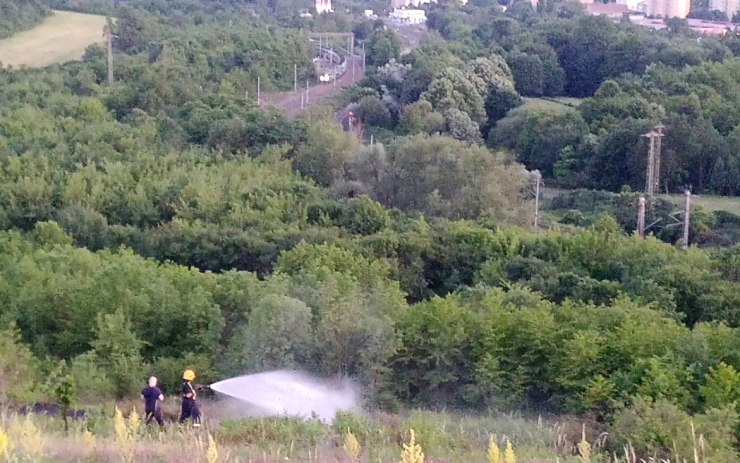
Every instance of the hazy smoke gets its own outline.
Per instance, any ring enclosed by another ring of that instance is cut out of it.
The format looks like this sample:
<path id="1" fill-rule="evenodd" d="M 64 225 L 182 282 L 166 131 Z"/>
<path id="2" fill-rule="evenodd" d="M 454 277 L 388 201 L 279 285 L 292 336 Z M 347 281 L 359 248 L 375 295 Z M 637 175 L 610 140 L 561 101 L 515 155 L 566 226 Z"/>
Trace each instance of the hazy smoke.
<path id="1" fill-rule="evenodd" d="M 350 380 L 329 380 L 321 379 L 299 372 L 281 370 L 270 372 L 243 376 L 226 380 L 214 384 L 210 387 L 217 392 L 246 402 L 254 407 L 248 407 L 251 415 L 285 415 L 307 417 L 314 415 L 327 422 L 332 421 L 338 411 L 348 411 L 359 408 L 359 390 Z"/>

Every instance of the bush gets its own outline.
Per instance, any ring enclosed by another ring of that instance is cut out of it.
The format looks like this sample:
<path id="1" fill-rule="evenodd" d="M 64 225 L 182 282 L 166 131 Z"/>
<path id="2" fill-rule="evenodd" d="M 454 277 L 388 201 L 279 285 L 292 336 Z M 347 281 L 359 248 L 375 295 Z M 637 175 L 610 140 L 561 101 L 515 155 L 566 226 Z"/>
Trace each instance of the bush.
<path id="1" fill-rule="evenodd" d="M 20 334 L 13 324 L 0 331 L 0 410 L 13 402 L 18 402 L 30 400 L 36 385 L 37 361 L 28 347 L 21 343 Z"/>
<path id="2" fill-rule="evenodd" d="M 701 415 L 691 416 L 670 402 L 661 399 L 654 402 L 649 399 L 635 397 L 631 405 L 616 413 L 612 430 L 613 442 L 616 446 L 615 451 L 629 444 L 633 445 L 639 454 L 656 458 L 669 458 L 676 461 L 689 460 L 693 457 L 695 450 L 704 453 L 703 461 L 732 462 L 734 437 L 738 422 L 738 415 L 735 410 L 725 409 L 712 409 Z M 703 436 L 704 446 L 700 449 L 699 436 Z M 692 434 L 692 425 L 695 432 L 695 438 Z"/>
<path id="3" fill-rule="evenodd" d="M 88 352 L 73 359 L 70 363 L 69 369 L 70 375 L 76 387 L 76 393 L 75 397 L 78 403 L 83 404 L 101 403 L 105 400 L 113 397 L 115 389 L 114 385 L 106 372 L 101 369 L 93 352 Z"/>

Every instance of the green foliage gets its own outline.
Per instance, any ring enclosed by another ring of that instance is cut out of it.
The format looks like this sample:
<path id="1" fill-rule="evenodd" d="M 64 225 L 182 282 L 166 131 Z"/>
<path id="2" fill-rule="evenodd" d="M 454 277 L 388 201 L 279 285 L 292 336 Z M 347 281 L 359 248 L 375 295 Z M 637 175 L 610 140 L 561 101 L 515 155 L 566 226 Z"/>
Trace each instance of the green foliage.
<path id="1" fill-rule="evenodd" d="M 0 408 L 4 409 L 13 403 L 31 399 L 36 381 L 36 366 L 37 362 L 31 351 L 21 341 L 20 333 L 12 323 L 4 327 L 0 332 Z"/>
<path id="2" fill-rule="evenodd" d="M 314 180 L 320 185 L 324 187 L 330 186 L 337 181 L 343 179 L 345 175 L 345 169 L 355 153 L 357 146 L 356 138 L 349 134 L 344 132 L 334 124 L 327 121 L 323 121 L 312 125 L 305 143 L 301 145 L 294 160 L 294 166 L 301 174 Z"/>
<path id="3" fill-rule="evenodd" d="M 221 363 L 220 370 L 224 375 L 235 376 L 248 372 L 268 370 L 278 368 L 297 368 L 306 363 L 305 357 L 310 348 L 309 343 L 311 335 L 311 309 L 301 301 L 284 296 L 269 295 L 260 301 L 251 312 L 248 324 L 237 329 L 224 354 L 224 359 Z"/>
<path id="4" fill-rule="evenodd" d="M 48 7 L 41 2 L 34 0 L 2 0 L 0 3 L 0 39 L 6 38 L 19 31 L 33 27 L 51 13 Z"/>
<path id="5" fill-rule="evenodd" d="M 101 403 L 115 394 L 115 388 L 112 380 L 100 365 L 97 357 L 94 352 L 87 352 L 76 357 L 69 362 L 69 375 L 73 384 L 75 385 L 74 396 L 74 402 L 80 404 L 90 404 Z"/>
<path id="6" fill-rule="evenodd" d="M 95 339 L 92 344 L 97 361 L 111 378 L 115 388 L 116 395 L 121 398 L 133 393 L 137 384 L 143 376 L 141 352 L 143 344 L 133 331 L 130 323 L 120 311 L 113 314 L 98 316 L 95 334 Z"/>
<path id="7" fill-rule="evenodd" d="M 614 442 L 617 446 L 630 443 L 647 454 L 665 458 L 692 458 L 696 451 L 700 451 L 707 460 L 730 461 L 733 454 L 732 448 L 735 430 L 738 424 L 738 415 L 734 410 L 722 409 L 712 409 L 701 415 L 690 416 L 673 404 L 662 400 L 652 401 L 637 397 L 630 406 L 617 413 L 613 426 Z M 699 436 L 702 436 L 703 443 L 699 445 Z"/>
<path id="8" fill-rule="evenodd" d="M 385 147 L 386 155 L 375 162 L 369 162 L 361 155 L 356 162 L 365 164 L 361 169 L 355 169 L 358 179 L 370 189 L 372 196 L 382 204 L 410 212 L 421 212 L 431 216 L 439 216 L 453 219 L 489 216 L 493 218 L 514 221 L 524 206 L 520 194 L 520 190 L 525 181 L 526 173 L 519 165 L 506 163 L 502 156 L 479 146 L 472 146 L 450 138 L 435 136 L 429 137 L 419 135 L 412 137 L 402 137 Z"/>
<path id="9" fill-rule="evenodd" d="M 740 405 L 740 374 L 731 366 L 722 362 L 718 365 L 710 369 L 705 378 L 705 384 L 699 388 L 706 408 L 720 408 L 729 404 Z"/>
<path id="10" fill-rule="evenodd" d="M 400 57 L 401 45 L 400 38 L 393 30 L 374 30 L 367 38 L 366 52 L 367 54 L 367 65 L 372 66 L 382 66 L 391 61 Z"/>

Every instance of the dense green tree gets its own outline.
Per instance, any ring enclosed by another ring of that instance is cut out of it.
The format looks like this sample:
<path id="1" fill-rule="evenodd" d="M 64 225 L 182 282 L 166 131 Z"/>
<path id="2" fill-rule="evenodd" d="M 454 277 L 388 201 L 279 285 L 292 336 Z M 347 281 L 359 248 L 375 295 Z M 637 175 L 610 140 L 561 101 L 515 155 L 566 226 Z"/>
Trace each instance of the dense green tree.
<path id="1" fill-rule="evenodd" d="M 456 109 L 467 114 L 472 120 L 477 122 L 482 121 L 485 115 L 484 104 L 482 96 L 478 91 L 475 84 L 466 77 L 463 72 L 452 68 L 447 68 L 436 76 L 429 85 L 426 91 L 420 97 L 430 102 L 435 110 L 442 112 L 452 109 Z"/>
<path id="2" fill-rule="evenodd" d="M 305 143 L 300 146 L 294 161 L 294 166 L 301 174 L 314 180 L 321 186 L 328 187 L 336 181 L 344 178 L 346 168 L 356 150 L 356 139 L 351 134 L 345 133 L 340 128 L 329 122 L 319 122 L 312 125 Z"/>
<path id="3" fill-rule="evenodd" d="M 47 16 L 52 13 L 45 4 L 37 0 L 2 0 L 0 3 L 0 39 L 5 38 L 19 31 L 30 28 L 40 22 Z"/>
<path id="4" fill-rule="evenodd" d="M 376 30 L 368 36 L 366 44 L 367 61 L 367 65 L 372 66 L 382 66 L 392 60 L 400 58 L 401 46 L 401 42 L 397 34 L 391 30 Z"/>
<path id="5" fill-rule="evenodd" d="M 436 136 L 428 137 L 420 136 L 399 138 L 386 148 L 386 162 L 381 166 L 382 172 L 371 169 L 365 172 L 357 179 L 368 185 L 374 197 L 383 204 L 405 210 L 452 218 L 465 218 L 486 215 L 501 218 L 514 218 L 523 205 L 519 192 L 526 176 L 525 171 L 519 165 L 507 165 L 502 156 L 481 147 L 468 145 L 450 138 Z M 474 177 L 475 183 L 469 183 Z"/>

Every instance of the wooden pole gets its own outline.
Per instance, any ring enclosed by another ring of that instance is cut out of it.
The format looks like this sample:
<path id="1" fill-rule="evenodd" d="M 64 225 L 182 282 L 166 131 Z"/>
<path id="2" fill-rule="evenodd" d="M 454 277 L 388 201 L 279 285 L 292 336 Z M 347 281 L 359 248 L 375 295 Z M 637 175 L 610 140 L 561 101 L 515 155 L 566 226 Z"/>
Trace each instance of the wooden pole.
<path id="1" fill-rule="evenodd" d="M 257 78 L 257 106 L 260 106 L 261 101 L 260 100 L 261 95 L 260 91 L 260 87 L 261 81 L 259 75 Z"/>
<path id="2" fill-rule="evenodd" d="M 654 190 L 656 194 L 660 194 L 660 180 L 661 158 L 663 131 L 664 125 L 659 125 L 655 127 L 655 134 L 656 138 L 655 145 L 654 166 L 653 171 Z"/>
<path id="3" fill-rule="evenodd" d="M 309 102 L 309 82 L 307 79 L 306 84 L 305 102 L 306 106 L 308 106 Z"/>
<path id="4" fill-rule="evenodd" d="M 687 188 L 685 191 L 685 210 L 684 219 L 683 242 L 683 249 L 687 251 L 689 244 L 690 216 L 691 200 L 691 191 Z"/>
<path id="5" fill-rule="evenodd" d="M 640 237 L 644 237 L 645 229 L 645 209 L 646 201 L 644 195 L 640 195 L 639 199 L 638 214 L 638 219 L 637 224 L 638 234 Z"/>
<path id="6" fill-rule="evenodd" d="M 294 63 L 294 92 L 297 91 L 297 64 Z"/>
<path id="7" fill-rule="evenodd" d="M 534 229 L 537 230 L 539 225 L 539 207 L 540 189 L 541 175 L 539 171 L 535 171 L 535 200 L 534 223 Z"/>
<path id="8" fill-rule="evenodd" d="M 107 78 L 109 87 L 112 87 L 114 83 L 113 64 L 113 52 L 112 48 L 113 28 L 113 23 L 110 17 L 106 17 L 107 25 L 107 32 L 106 36 L 107 40 Z"/>

